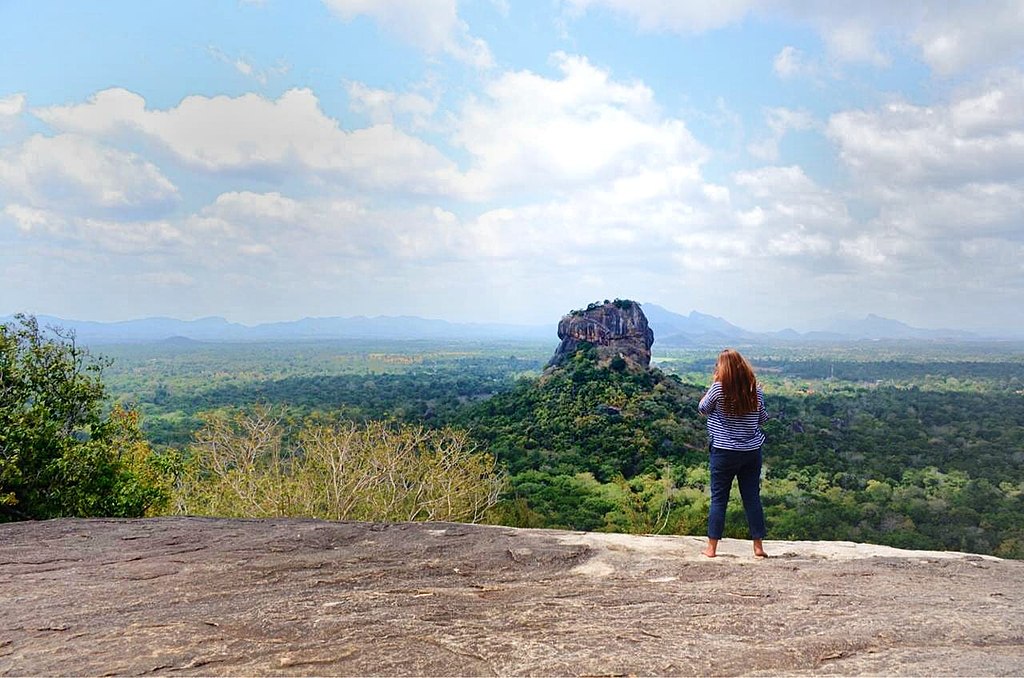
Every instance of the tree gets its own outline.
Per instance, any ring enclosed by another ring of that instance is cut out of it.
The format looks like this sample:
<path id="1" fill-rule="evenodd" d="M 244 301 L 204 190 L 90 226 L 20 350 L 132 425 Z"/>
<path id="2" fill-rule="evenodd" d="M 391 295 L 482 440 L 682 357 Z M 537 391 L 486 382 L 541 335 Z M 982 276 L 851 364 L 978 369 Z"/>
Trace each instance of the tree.
<path id="1" fill-rule="evenodd" d="M 140 434 L 137 415 L 118 407 L 104 414 L 105 389 L 100 377 L 107 362 L 92 357 L 86 349 L 77 345 L 73 334 L 59 329 L 41 330 L 35 317 L 18 315 L 12 323 L 0 325 L 0 521 L 76 516 L 102 516 L 135 517 L 160 504 L 166 497 L 151 450 Z"/>
<path id="2" fill-rule="evenodd" d="M 477 522 L 497 503 L 506 481 L 493 456 L 476 448 L 465 431 L 449 428 L 440 430 L 376 421 L 359 424 L 348 422 L 323 423 L 311 420 L 300 426 L 287 426 L 280 414 L 266 407 L 207 413 L 204 426 L 197 434 L 175 495 L 178 512 L 205 515 L 255 517 L 300 516 L 336 520 L 405 521 L 426 520 Z"/>

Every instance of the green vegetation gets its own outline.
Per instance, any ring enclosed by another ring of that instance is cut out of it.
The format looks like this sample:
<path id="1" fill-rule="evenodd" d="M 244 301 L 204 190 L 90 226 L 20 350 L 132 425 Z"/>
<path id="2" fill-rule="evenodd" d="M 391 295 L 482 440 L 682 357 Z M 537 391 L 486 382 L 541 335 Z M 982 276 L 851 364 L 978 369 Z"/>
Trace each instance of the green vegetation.
<path id="1" fill-rule="evenodd" d="M 460 483 L 488 489 L 472 511 L 446 517 L 523 526 L 652 533 L 704 534 L 708 476 L 704 424 L 696 411 L 718 349 L 669 349 L 654 353 L 656 369 L 644 374 L 597 367 L 586 347 L 563 368 L 541 373 L 555 345 L 522 343 L 352 342 L 217 345 L 186 342 L 95 348 L 114 359 L 102 376 L 117 407 L 95 409 L 96 426 L 81 426 L 67 445 L 114 440 L 98 422 L 123 422 L 120 458 L 138 485 L 168 494 L 171 477 L 176 510 L 237 515 L 303 514 L 388 519 L 433 516 L 394 499 L 395 512 L 383 512 L 364 496 L 350 513 L 336 513 L 342 500 L 324 495 L 325 451 L 308 442 L 314 430 L 336 439 L 362 440 L 362 469 L 401 441 L 420 440 L 408 464 L 430 449 L 459 450 L 459 465 L 472 470 Z M 855 540 L 913 548 L 956 549 L 1024 559 L 1024 347 L 1006 344 L 920 344 L 869 342 L 831 346 L 739 347 L 753 363 L 766 392 L 770 416 L 763 492 L 771 538 Z M 273 406 L 275 433 L 251 462 L 234 461 L 217 471 L 210 436 L 241 440 L 263 406 Z M 746 536 L 737 496 L 730 508 L 727 536 Z M 4 491 L 13 493 L 16 458 L 4 452 Z M 239 492 L 238 476 L 250 477 L 256 494 Z M 102 402 L 106 392 L 96 381 L 93 405 Z M 73 514 L 80 510 L 59 507 L 44 515 Z M 20 426 L 4 416 L 5 436 Z M 160 502 L 133 504 L 136 513 Z M 430 477 L 421 467 L 406 477 Z M 374 480 L 344 481 L 373 487 Z"/>
<path id="2" fill-rule="evenodd" d="M 749 349 L 769 394 L 764 498 L 772 536 L 779 538 L 856 540 L 913 548 L 952 549 L 1024 558 L 1024 360 L 999 346 L 969 360 L 913 355 L 878 361 L 869 349 L 853 355 L 847 346 L 841 359 L 763 356 Z M 707 511 L 705 434 L 695 410 L 716 352 L 693 351 L 664 356 L 661 369 L 642 376 L 597 369 L 583 351 L 564 370 L 518 386 L 459 413 L 459 424 L 470 427 L 510 468 L 512 491 L 504 520 L 513 524 L 583 529 L 702 534 Z M 744 537 L 742 509 L 734 496 L 729 536 Z M 856 381 L 838 380 L 837 374 L 856 376 Z M 669 370 L 682 372 L 682 377 L 664 374 Z"/>
<path id="3" fill-rule="evenodd" d="M 384 342 L 322 341 L 305 343 L 215 344 L 188 342 L 101 346 L 96 348 L 114 361 L 105 372 L 105 380 L 116 399 L 130 403 L 143 415 L 143 431 L 157 449 L 186 446 L 202 425 L 200 414 L 222 408 L 268 404 L 286 406 L 292 415 L 300 417 L 320 412 L 359 422 L 378 420 L 439 426 L 458 408 L 508 388 L 509 380 L 528 374 L 536 374 L 553 349 L 546 345 L 515 343 L 481 345 L 470 343 Z"/>
<path id="4" fill-rule="evenodd" d="M 611 304 L 622 310 L 629 310 L 639 305 L 631 300 L 625 300 L 617 298 L 612 301 L 606 299 L 602 302 L 592 302 L 584 309 L 575 309 L 570 311 L 569 315 L 576 316 L 580 316 L 587 312 L 591 311 L 606 305 Z"/>
<path id="5" fill-rule="evenodd" d="M 119 407 L 103 413 L 106 392 L 100 377 L 104 362 L 91 359 L 89 352 L 75 344 L 73 337 L 40 329 L 34 318 L 18 317 L 16 322 L 0 326 L 0 521 L 68 516 L 140 516 L 166 502 L 167 492 L 159 464 L 139 431 L 137 414 Z"/>

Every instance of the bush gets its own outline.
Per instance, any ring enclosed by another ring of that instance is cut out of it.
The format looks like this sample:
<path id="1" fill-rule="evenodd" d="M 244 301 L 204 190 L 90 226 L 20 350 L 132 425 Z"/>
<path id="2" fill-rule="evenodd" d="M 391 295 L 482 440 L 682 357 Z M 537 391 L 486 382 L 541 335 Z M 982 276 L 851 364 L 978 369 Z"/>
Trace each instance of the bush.
<path id="1" fill-rule="evenodd" d="M 492 455 L 477 451 L 465 432 L 454 429 L 432 430 L 405 425 L 393 426 L 382 422 L 318 424 L 310 421 L 296 433 L 286 429 L 280 417 L 264 407 L 251 410 L 209 414 L 191 449 L 191 459 L 178 484 L 175 501 L 178 512 L 205 515 L 252 517 L 300 516 L 334 520 L 403 521 L 426 520 L 478 522 L 497 501 L 506 483 Z"/>

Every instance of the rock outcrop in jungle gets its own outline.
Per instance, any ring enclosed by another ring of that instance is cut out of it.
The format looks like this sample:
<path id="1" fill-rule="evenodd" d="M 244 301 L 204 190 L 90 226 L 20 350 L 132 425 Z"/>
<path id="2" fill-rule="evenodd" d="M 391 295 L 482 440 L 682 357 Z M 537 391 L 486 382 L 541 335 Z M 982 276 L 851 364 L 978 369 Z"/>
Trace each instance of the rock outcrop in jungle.
<path id="1" fill-rule="evenodd" d="M 561 319 L 558 326 L 558 336 L 561 342 L 549 364 L 549 368 L 561 366 L 581 349 L 591 349 L 595 351 L 599 366 L 609 366 L 615 369 L 645 370 L 649 368 L 654 335 L 639 304 L 633 301 L 616 299 L 615 301 L 591 304 L 585 309 L 572 311 Z"/>

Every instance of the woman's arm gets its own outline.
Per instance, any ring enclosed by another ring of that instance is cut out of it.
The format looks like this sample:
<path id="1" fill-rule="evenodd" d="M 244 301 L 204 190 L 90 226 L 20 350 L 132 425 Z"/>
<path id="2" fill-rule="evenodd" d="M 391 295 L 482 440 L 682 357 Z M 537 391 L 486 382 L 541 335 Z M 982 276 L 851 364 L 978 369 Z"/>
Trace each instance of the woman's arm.
<path id="1" fill-rule="evenodd" d="M 711 413 L 715 408 L 721 394 L 721 384 L 716 381 L 711 386 L 699 402 L 698 411 L 700 414 L 707 415 Z"/>

